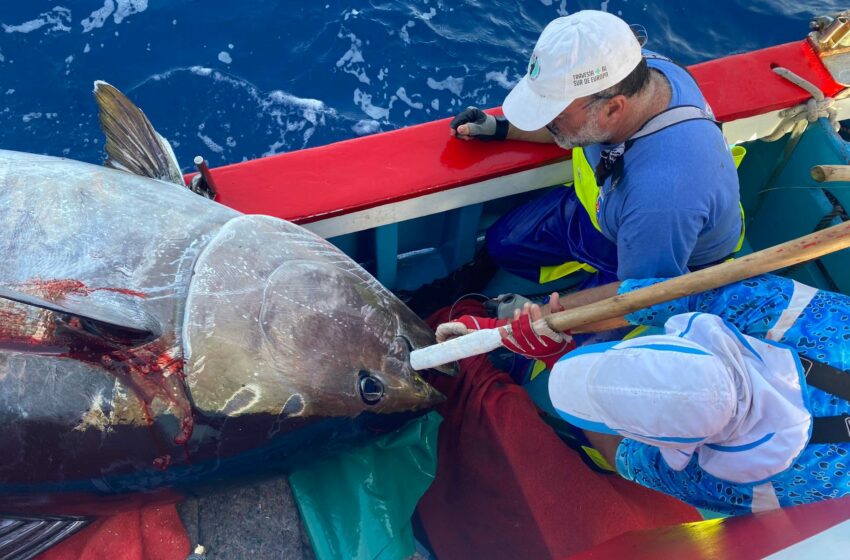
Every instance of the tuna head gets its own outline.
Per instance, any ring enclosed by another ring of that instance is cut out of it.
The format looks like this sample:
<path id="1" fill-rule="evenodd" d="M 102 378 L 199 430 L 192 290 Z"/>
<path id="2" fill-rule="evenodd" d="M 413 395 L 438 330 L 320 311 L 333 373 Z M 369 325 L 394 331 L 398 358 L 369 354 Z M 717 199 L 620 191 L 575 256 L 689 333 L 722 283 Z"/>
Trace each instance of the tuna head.
<path id="1" fill-rule="evenodd" d="M 197 261 L 187 303 L 184 331 L 187 357 L 187 381 L 196 407 L 203 413 L 232 417 L 247 414 L 270 414 L 277 418 L 354 417 L 365 411 L 383 414 L 426 410 L 443 398 L 409 366 L 409 351 L 435 342 L 429 328 L 371 276 L 332 245 L 300 227 L 281 220 L 259 216 L 241 216 L 227 223 Z"/>

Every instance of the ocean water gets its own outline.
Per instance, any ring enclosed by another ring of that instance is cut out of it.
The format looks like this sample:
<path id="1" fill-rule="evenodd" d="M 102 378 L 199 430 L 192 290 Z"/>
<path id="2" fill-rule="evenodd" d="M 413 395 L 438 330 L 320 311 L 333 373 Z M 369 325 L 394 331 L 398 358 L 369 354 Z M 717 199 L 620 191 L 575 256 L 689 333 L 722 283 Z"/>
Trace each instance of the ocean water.
<path id="1" fill-rule="evenodd" d="M 0 0 L 0 148 L 56 155 L 97 163 L 103 161 L 102 141 L 91 92 L 94 79 L 111 82 L 142 107 L 160 133 L 170 140 L 185 170 L 199 153 L 215 166 L 320 145 L 451 116 L 467 105 L 497 106 L 523 73 L 538 33 L 553 18 L 583 9 L 606 10 L 647 28 L 648 47 L 687 64 L 804 38 L 812 16 L 835 13 L 847 5 L 837 0 L 519 0 L 410 0 L 404 1 L 270 0 L 161 0 Z"/>

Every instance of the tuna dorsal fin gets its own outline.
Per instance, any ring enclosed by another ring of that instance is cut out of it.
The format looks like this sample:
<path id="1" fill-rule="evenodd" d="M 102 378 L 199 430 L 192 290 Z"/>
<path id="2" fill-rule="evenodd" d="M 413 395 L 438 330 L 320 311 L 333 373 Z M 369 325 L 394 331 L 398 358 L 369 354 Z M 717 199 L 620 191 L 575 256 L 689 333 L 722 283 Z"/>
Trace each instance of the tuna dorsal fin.
<path id="1" fill-rule="evenodd" d="M 185 186 L 180 169 L 173 151 L 167 140 L 157 133 L 143 112 L 137 107 L 121 92 L 106 82 L 96 81 L 94 85 L 94 96 L 99 109 L 100 126 L 106 137 L 105 147 L 107 154 L 106 166 L 143 176 L 163 180 Z"/>
<path id="2" fill-rule="evenodd" d="M 82 329 L 89 333 L 126 346 L 137 346 L 151 341 L 161 336 L 161 328 L 152 318 L 140 310 L 123 310 L 123 313 L 109 307 L 101 306 L 81 300 L 66 301 L 61 304 L 0 286 L 0 298 L 30 306 L 48 310 L 67 318 L 77 318 Z"/>
<path id="3" fill-rule="evenodd" d="M 86 518 L 68 517 L 10 517 L 0 516 L 0 559 L 30 560 L 89 524 L 90 520 Z"/>

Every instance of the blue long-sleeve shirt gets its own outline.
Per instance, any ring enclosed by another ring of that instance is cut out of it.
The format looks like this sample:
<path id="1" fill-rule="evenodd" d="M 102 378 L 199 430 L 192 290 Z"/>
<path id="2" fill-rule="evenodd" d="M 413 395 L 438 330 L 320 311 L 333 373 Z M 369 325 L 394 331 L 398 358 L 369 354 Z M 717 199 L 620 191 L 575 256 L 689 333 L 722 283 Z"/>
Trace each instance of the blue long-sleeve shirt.
<path id="1" fill-rule="evenodd" d="M 763 275 L 740 283 L 654 306 L 627 316 L 633 324 L 660 326 L 673 315 L 697 311 L 715 314 L 728 320 L 745 334 L 777 341 L 796 349 L 799 354 L 843 370 L 850 370 L 850 296 L 818 290 L 782 277 Z M 791 468 L 762 484 L 737 484 L 718 479 L 702 470 L 695 456 L 684 470 L 676 471 L 670 468 L 661 456 L 658 448 L 625 438 L 617 449 L 616 468 L 621 475 L 642 485 L 665 492 L 697 506 L 726 513 L 737 514 L 813 502 L 850 495 L 850 443 L 828 444 L 809 444 Z M 813 387 L 808 387 L 812 415 L 817 417 L 850 414 L 850 402 Z M 661 281 L 656 279 L 624 281 L 619 292 L 624 293 Z"/>

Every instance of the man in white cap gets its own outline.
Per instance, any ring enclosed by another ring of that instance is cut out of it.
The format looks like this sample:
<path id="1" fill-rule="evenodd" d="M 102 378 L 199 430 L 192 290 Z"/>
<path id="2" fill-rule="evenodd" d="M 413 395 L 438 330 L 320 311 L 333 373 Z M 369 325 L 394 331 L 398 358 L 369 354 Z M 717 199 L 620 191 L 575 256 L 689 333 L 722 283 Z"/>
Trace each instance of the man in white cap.
<path id="1" fill-rule="evenodd" d="M 574 188 L 557 188 L 509 213 L 487 230 L 486 253 L 478 257 L 485 265 L 490 258 L 506 270 L 542 284 L 579 270 L 597 272 L 598 284 L 626 278 L 671 277 L 724 260 L 739 248 L 742 231 L 738 178 L 728 146 L 699 88 L 686 69 L 641 47 L 631 28 L 620 18 L 602 11 L 582 11 L 552 21 L 543 31 L 533 51 L 526 76 L 511 91 L 503 103 L 504 119 L 470 107 L 451 121 L 450 134 L 464 140 L 510 139 L 553 143 L 573 150 Z M 411 303 L 413 308 L 425 309 L 416 302 L 443 296 L 439 306 L 453 295 L 426 288 Z M 452 279 L 459 284 L 464 277 L 494 270 L 492 266 L 469 267 L 470 274 Z M 482 288 L 471 283 L 460 288 L 460 294 Z"/>
<path id="2" fill-rule="evenodd" d="M 850 353 L 846 349 L 850 334 L 850 296 L 815 289 L 785 278 L 767 275 L 660 305 L 626 316 L 630 323 L 663 327 L 663 334 L 585 346 L 571 352 L 562 333 L 534 333 L 530 322 L 541 314 L 537 307 L 511 325 L 522 339 L 507 338 L 506 347 L 527 347 L 529 338 L 564 355 L 554 363 L 548 385 L 551 404 L 563 419 L 582 430 L 589 440 L 621 476 L 703 508 L 734 514 L 773 509 L 850 495 Z M 587 302 L 644 287 L 658 280 L 629 280 L 575 296 Z M 441 325 L 437 331 L 454 335 L 476 329 L 463 321 Z"/>

